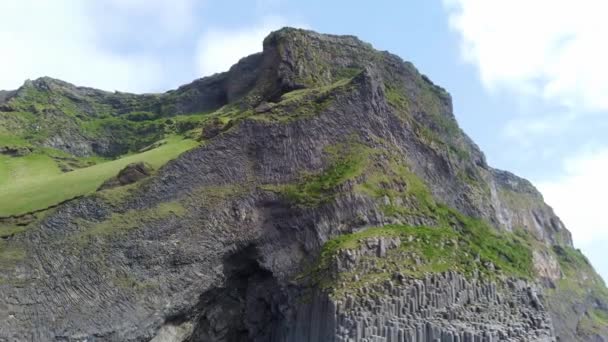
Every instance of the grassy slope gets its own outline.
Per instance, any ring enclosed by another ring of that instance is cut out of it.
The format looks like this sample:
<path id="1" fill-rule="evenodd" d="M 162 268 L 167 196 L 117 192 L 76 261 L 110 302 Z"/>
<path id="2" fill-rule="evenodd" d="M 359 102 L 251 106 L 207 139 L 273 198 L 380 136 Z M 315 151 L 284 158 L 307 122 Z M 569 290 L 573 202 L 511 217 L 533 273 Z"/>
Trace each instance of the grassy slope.
<path id="1" fill-rule="evenodd" d="M 191 139 L 171 138 L 166 140 L 166 144 L 149 151 L 124 157 L 120 159 L 65 173 L 61 173 L 50 157 L 42 155 L 34 155 L 21 158 L 13 158 L 0 160 L 0 201 L 0 217 L 22 214 L 46 208 L 72 198 L 93 192 L 106 180 L 115 175 L 129 163 L 146 161 L 156 169 L 185 151 L 195 147 L 198 143 Z"/>
<path id="2" fill-rule="evenodd" d="M 13 157 L 0 155 L 0 217 L 19 215 L 43 209 L 69 199 L 93 192 L 107 179 L 117 174 L 120 169 L 132 162 L 146 161 L 156 168 L 196 145 L 195 141 L 189 140 L 178 141 L 174 139 L 157 149 L 88 167 L 82 168 L 66 173 L 62 173 L 56 157 L 74 157 L 67 155 L 53 155 L 64 152 L 36 147 L 20 135 L 34 133 L 0 131 L 0 146 L 26 146 L 32 148 L 34 152 L 22 157 Z M 86 135 L 95 136 L 107 131 L 113 132 L 113 138 L 127 146 L 123 152 L 133 151 L 150 144 L 164 134 L 187 135 L 195 129 L 202 127 L 216 119 L 220 120 L 225 127 L 229 121 L 255 115 L 253 111 L 244 111 L 228 105 L 214 112 L 175 116 L 168 118 L 145 117 L 143 121 L 128 121 L 136 114 L 142 115 L 147 113 L 132 113 L 117 117 L 107 115 L 83 121 L 77 118 L 73 118 Z M 292 104 L 309 109 L 313 114 L 320 109 L 310 104 L 320 105 L 308 97 L 329 96 L 330 92 L 347 85 L 352 78 L 340 79 L 329 86 L 298 93 L 286 95 L 284 101 L 271 113 L 265 113 L 271 119 L 287 120 L 281 107 Z M 71 117 L 75 109 L 65 107 L 70 101 L 53 101 L 27 98 L 19 100 L 28 104 L 42 103 L 62 111 Z M 16 119 L 35 122 L 44 118 L 18 113 Z M 0 113 L 0 122 L 10 116 L 15 116 L 15 113 Z M 322 189 L 298 189 L 307 192 L 318 192 Z M 75 158 L 82 162 L 99 162 L 99 160 L 88 161 L 83 158 Z M 40 138 L 37 133 L 30 137 L 34 140 Z M 39 92 L 31 91 L 33 95 L 40 96 Z"/>
<path id="3" fill-rule="evenodd" d="M 36 179 L 43 179 L 61 174 L 62 173 L 54 159 L 47 155 L 38 153 L 20 157 L 13 157 L 0 155 L 0 193 L 6 189 L 12 187 L 21 187 L 26 183 Z"/>

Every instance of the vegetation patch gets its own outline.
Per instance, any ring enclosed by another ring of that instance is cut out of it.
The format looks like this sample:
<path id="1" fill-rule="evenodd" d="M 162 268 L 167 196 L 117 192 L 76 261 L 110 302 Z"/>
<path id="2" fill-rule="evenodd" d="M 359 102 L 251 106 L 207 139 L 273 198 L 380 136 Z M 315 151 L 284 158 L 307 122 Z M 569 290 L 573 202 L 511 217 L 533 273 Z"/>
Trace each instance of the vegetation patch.
<path id="1" fill-rule="evenodd" d="M 65 173 L 61 173 L 49 163 L 41 162 L 40 171 L 30 170 L 27 177 L 20 176 L 18 181 L 0 186 L 0 217 L 5 217 L 13 215 L 19 215 L 47 208 L 73 198 L 94 192 L 104 181 L 118 173 L 122 168 L 131 163 L 143 161 L 148 163 L 156 169 L 180 154 L 198 145 L 197 141 L 173 137 L 167 139 L 164 144 L 154 149 L 145 152 L 124 157 L 120 159 L 99 164 Z"/>
<path id="2" fill-rule="evenodd" d="M 85 229 L 74 237 L 77 242 L 85 242 L 94 237 L 114 237 L 140 227 L 148 223 L 160 221 L 172 216 L 182 216 L 186 213 L 186 209 L 178 202 L 166 202 L 152 208 L 137 210 L 129 210 L 123 213 L 113 213 L 106 220 L 98 222 L 92 222 L 83 220 L 79 221 Z"/>
<path id="3" fill-rule="evenodd" d="M 21 157 L 13 157 L 4 155 L 0 155 L 0 189 L 7 187 L 25 185 L 34 179 L 41 179 L 58 175 L 62 173 L 54 159 L 48 155 L 35 153 Z"/>
<path id="4" fill-rule="evenodd" d="M 290 92 L 283 94 L 277 103 L 270 103 L 267 111 L 262 113 L 251 115 L 250 118 L 254 120 L 274 122 L 290 122 L 319 114 L 328 108 L 337 95 L 351 88 L 353 77 L 342 78 L 328 85 L 294 90 Z"/>
<path id="5" fill-rule="evenodd" d="M 461 160 L 465 160 L 470 157 L 470 153 L 464 148 L 460 147 L 459 138 L 462 133 L 455 120 L 447 115 L 439 96 L 448 96 L 438 94 L 437 87 L 421 80 L 418 82 L 420 89 L 419 95 L 409 99 L 406 95 L 406 90 L 402 85 L 395 83 L 385 83 L 385 94 L 387 102 L 393 107 L 400 118 L 412 124 L 415 132 L 428 146 L 439 148 Z M 421 116 L 414 116 L 415 112 L 420 112 L 425 114 Z M 416 121 L 416 117 L 422 122 Z"/>
<path id="6" fill-rule="evenodd" d="M 18 262 L 22 260 L 26 257 L 26 251 L 22 247 L 12 244 L 7 241 L 0 239 L 0 269 L 10 268 L 14 266 Z"/>
<path id="7" fill-rule="evenodd" d="M 129 184 L 100 191 L 95 194 L 99 197 L 104 200 L 104 202 L 112 206 L 118 206 L 125 202 L 134 192 L 135 189 L 141 185 L 140 181 L 135 183 Z"/>
<path id="8" fill-rule="evenodd" d="M 407 118 L 411 113 L 410 105 L 405 95 L 405 89 L 402 87 L 396 86 L 389 83 L 385 83 L 385 89 L 386 99 L 391 106 L 396 109 L 398 113 Z"/>
<path id="9" fill-rule="evenodd" d="M 588 294 L 591 294 L 597 297 L 602 298 L 608 301 L 608 291 L 605 287 L 604 281 L 596 274 L 587 258 L 583 255 L 581 251 L 568 246 L 553 246 L 553 250 L 559 262 L 562 273 L 562 277 L 559 282 L 558 287 L 558 291 L 569 294 L 574 297 L 582 298 Z"/>
<path id="10" fill-rule="evenodd" d="M 314 207 L 327 202 L 334 198 L 337 192 L 337 188 L 344 183 L 361 175 L 368 164 L 371 149 L 361 144 L 352 142 L 354 143 L 344 143 L 327 147 L 325 151 L 328 157 L 328 162 L 329 166 L 322 172 L 318 174 L 305 174 L 298 183 L 278 186 L 277 190 L 293 203 L 298 206 L 305 207 Z"/>
<path id="11" fill-rule="evenodd" d="M 597 309 L 592 309 L 587 311 L 585 315 L 581 320 L 578 325 L 577 330 L 585 334 L 601 334 L 607 330 L 608 326 L 608 312 Z"/>
<path id="12" fill-rule="evenodd" d="M 389 280 L 398 272 L 418 279 L 429 273 L 437 273 L 453 270 L 469 276 L 479 276 L 492 278 L 504 275 L 528 279 L 533 278 L 532 253 L 528 242 L 514 234 L 497 232 L 482 222 L 456 214 L 456 220 L 460 220 L 462 225 L 458 230 L 444 225 L 435 227 L 392 225 L 370 228 L 360 232 L 340 236 L 328 241 L 323 247 L 315 267 L 311 273 L 312 279 L 325 289 L 333 289 L 336 294 L 350 292 L 366 284 Z M 399 247 L 388 251 L 385 257 L 361 256 L 354 271 L 337 274 L 333 273 L 332 264 L 341 250 L 354 250 L 360 248 L 368 238 L 397 237 L 402 241 Z"/>
<path id="13" fill-rule="evenodd" d="M 546 293 L 548 302 L 552 311 L 562 315 L 570 314 L 572 307 L 579 307 L 584 308 L 591 299 L 608 303 L 608 291 L 602 278 L 596 273 L 586 257 L 582 253 L 581 251 L 568 246 L 553 246 L 553 251 L 559 262 L 562 273 L 562 277 L 557 283 L 555 288 L 549 288 Z M 608 312 L 598 307 L 592 307 L 587 309 L 584 315 L 578 323 L 577 329 L 579 334 L 586 335 L 592 335 L 600 333 L 606 333 L 608 326 Z"/>
<path id="14" fill-rule="evenodd" d="M 404 163 L 394 156 L 388 156 L 388 164 L 384 167 L 376 167 L 366 177 L 364 182 L 356 186 L 356 190 L 378 199 L 389 199 L 382 204 L 382 209 L 387 216 L 407 215 L 428 215 L 432 214 L 437 205 L 433 197 L 425 183 Z"/>
<path id="15" fill-rule="evenodd" d="M 388 280 L 397 272 L 420 278 L 426 273 L 432 273 L 454 270 L 469 275 L 479 275 L 490 277 L 505 275 L 529 279 L 535 276 L 532 259 L 533 238 L 528 235 L 497 231 L 484 221 L 466 216 L 443 204 L 436 202 L 425 183 L 411 170 L 396 158 L 388 158 L 388 166 L 369 172 L 363 183 L 356 187 L 359 191 L 375 198 L 383 199 L 381 208 L 387 216 L 412 215 L 428 218 L 436 223 L 432 226 L 422 226 L 390 225 L 366 229 L 357 233 L 342 235 L 328 241 L 323 247 L 319 259 L 309 274 L 325 288 L 347 286 L 341 290 L 348 291 L 366 283 Z M 340 250 L 359 249 L 368 238 L 399 237 L 401 241 L 401 247 L 388 252 L 386 257 L 365 256 L 361 261 L 365 267 L 356 269 L 350 274 L 334 274 L 331 266 L 334 259 Z"/>
<path id="16" fill-rule="evenodd" d="M 130 289 L 136 291 L 142 291 L 148 289 L 150 289 L 154 287 L 152 283 L 148 281 L 141 281 L 130 275 L 123 272 L 118 274 L 113 275 L 111 279 L 114 285 L 118 286 L 124 289 Z"/>
<path id="17" fill-rule="evenodd" d="M 12 225 L 0 225 L 0 238 L 6 238 L 23 232 L 28 229 L 24 226 Z"/>
<path id="18" fill-rule="evenodd" d="M 501 201 L 509 206 L 514 209 L 524 210 L 538 206 L 539 200 L 526 193 L 513 191 L 508 189 L 502 188 L 498 190 L 498 195 Z"/>

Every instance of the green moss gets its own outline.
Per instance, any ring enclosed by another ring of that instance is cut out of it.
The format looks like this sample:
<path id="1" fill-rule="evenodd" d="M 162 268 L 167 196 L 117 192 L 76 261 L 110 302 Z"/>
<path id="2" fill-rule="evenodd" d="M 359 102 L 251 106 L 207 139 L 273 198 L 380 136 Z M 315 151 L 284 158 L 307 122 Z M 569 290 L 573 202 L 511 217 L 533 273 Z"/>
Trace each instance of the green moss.
<path id="1" fill-rule="evenodd" d="M 276 187 L 285 197 L 297 206 L 308 207 L 314 207 L 327 202 L 335 197 L 337 188 L 348 180 L 356 178 L 362 174 L 368 162 L 371 149 L 359 143 L 344 143 L 333 146 L 330 146 L 325 149 L 329 165 L 324 171 L 319 174 L 308 174 L 303 176 L 301 180 L 295 184 L 290 184 Z"/>
<path id="2" fill-rule="evenodd" d="M 41 90 L 31 85 L 26 85 L 17 97 L 10 99 L 10 105 L 14 111 L 0 114 L 0 124 L 10 128 L 5 131 L 0 128 L 0 137 L 8 135 L 14 138 L 0 138 L 0 144 L 15 145 L 15 141 L 23 145 L 23 141 L 30 145 L 39 146 L 48 138 L 59 135 L 64 137 L 63 132 L 80 135 L 90 140 L 112 140 L 111 156 L 115 157 L 129 153 L 136 152 L 168 135 L 185 133 L 197 127 L 209 113 L 194 113 L 187 115 L 173 115 L 162 111 L 156 95 L 134 96 L 127 94 L 115 94 L 112 105 L 99 102 L 100 98 L 84 96 L 75 100 L 62 89 L 48 90 Z M 120 110 L 111 106 L 119 106 Z"/>
<path id="3" fill-rule="evenodd" d="M 528 245 L 513 234 L 496 232 L 479 221 L 457 215 L 459 220 L 464 220 L 462 228 L 454 229 L 448 226 L 428 227 L 414 227 L 399 225 L 393 225 L 371 228 L 356 233 L 339 236 L 326 242 L 322 249 L 318 262 L 309 275 L 323 288 L 330 289 L 338 296 L 357 289 L 363 284 L 381 282 L 389 279 L 397 272 L 418 278 L 428 273 L 437 273 L 452 270 L 471 276 L 473 275 L 493 278 L 503 274 L 510 276 L 528 278 L 533 276 L 531 251 Z M 399 248 L 388 250 L 385 257 L 365 256 L 359 261 L 359 265 L 350 273 L 333 274 L 331 265 L 336 254 L 341 250 L 360 248 L 368 238 L 378 237 L 400 237 L 401 244 Z M 359 267 L 362 263 L 368 265 L 364 269 L 373 271 L 362 271 Z M 496 268 L 487 267 L 491 262 Z M 360 281 L 353 281 L 355 274 Z"/>
<path id="4" fill-rule="evenodd" d="M 9 132 L 4 133 L 0 132 L 0 147 L 28 147 L 32 145 L 27 141 L 21 137 L 16 136 L 9 134 L 7 133 Z"/>
<path id="5" fill-rule="evenodd" d="M 560 245 L 562 246 L 553 246 L 553 252 L 559 262 L 562 273 L 561 279 L 558 280 L 554 288 L 549 288 L 546 292 L 547 301 L 552 311 L 559 315 L 571 315 L 571 311 L 573 307 L 587 308 L 585 314 L 580 320 L 577 328 L 577 332 L 582 335 L 592 335 L 600 332 L 607 333 L 606 328 L 608 328 L 608 312 L 604 311 L 597 307 L 593 307 L 589 308 L 590 301 L 608 302 L 608 291 L 603 280 L 595 271 L 587 259 L 581 251 L 568 246 Z"/>
<path id="6" fill-rule="evenodd" d="M 263 113 L 251 115 L 248 117 L 253 120 L 272 122 L 281 122 L 285 123 L 310 117 L 318 114 L 327 109 L 338 94 L 346 91 L 351 88 L 352 77 L 348 78 L 342 78 L 328 85 L 314 87 L 295 90 L 283 94 L 278 103 L 269 103 L 270 109 Z"/>
<path id="7" fill-rule="evenodd" d="M 25 232 L 30 229 L 38 226 L 42 221 L 46 217 L 50 214 L 54 212 L 54 209 L 50 209 L 32 214 L 25 215 L 20 217 L 0 219 L 0 239 L 6 239 Z"/>
<path id="8" fill-rule="evenodd" d="M 380 206 L 386 216 L 418 216 L 434 220 L 438 227 L 451 227 L 460 232 L 463 237 L 467 239 L 472 250 L 484 260 L 489 261 L 511 274 L 517 274 L 521 276 L 530 276 L 533 272 L 531 260 L 530 242 L 524 237 L 513 234 L 502 234 L 498 233 L 482 220 L 475 219 L 462 215 L 457 211 L 435 201 L 432 194 L 425 183 L 406 165 L 394 156 L 388 158 L 388 166 L 376 170 L 367 176 L 365 182 L 356 187 L 360 191 L 376 198 L 388 198 L 389 204 L 384 203 Z"/>
<path id="9" fill-rule="evenodd" d="M 419 87 L 420 92 L 416 100 L 420 109 L 424 112 L 441 134 L 451 139 L 456 138 L 462 134 L 462 133 L 455 119 L 448 114 L 444 100 L 448 95 L 443 89 L 436 86 L 429 81 L 427 77 L 421 76 L 417 83 Z"/>
<path id="10" fill-rule="evenodd" d="M 365 239 L 380 237 L 400 237 L 403 241 L 402 250 L 415 251 L 421 252 L 420 256 L 429 256 L 429 266 L 440 261 L 441 257 L 450 253 L 445 249 L 437 250 L 432 246 L 437 243 L 446 242 L 457 237 L 456 233 L 448 228 L 414 227 L 399 225 L 385 225 L 387 226 L 370 228 L 356 233 L 342 235 L 328 241 L 324 245 L 320 254 L 320 267 L 324 269 L 328 267 L 333 257 L 339 250 L 352 249 L 357 249 L 364 243 Z M 406 272 L 416 272 L 411 269 L 405 269 Z"/>
<path id="11" fill-rule="evenodd" d="M 26 251 L 21 246 L 10 243 L 1 239 L 0 240 L 0 269 L 5 268 L 10 268 L 14 266 L 18 262 L 22 260 L 26 257 Z"/>
<path id="12" fill-rule="evenodd" d="M 468 241 L 472 252 L 476 253 L 483 260 L 490 261 L 497 267 L 507 274 L 526 278 L 530 278 L 534 276 L 534 270 L 532 260 L 532 249 L 530 240 L 512 233 L 504 232 L 499 232 L 488 225 L 485 221 L 464 216 L 452 209 L 444 207 L 438 211 L 446 211 L 460 222 L 460 227 L 457 229 L 464 240 Z"/>
<path id="13" fill-rule="evenodd" d="M 344 67 L 346 68 L 339 69 L 335 74 L 334 79 L 340 80 L 341 79 L 351 79 L 362 73 L 363 71 L 364 70 L 358 67 Z"/>
<path id="14" fill-rule="evenodd" d="M 516 192 L 508 189 L 500 188 L 498 191 L 498 196 L 501 201 L 506 204 L 511 208 L 517 210 L 524 210 L 536 207 L 541 199 L 535 198 L 529 194 L 520 192 Z"/>
<path id="15" fill-rule="evenodd" d="M 394 108 L 397 115 L 403 120 L 411 124 L 415 132 L 426 145 L 432 148 L 440 149 L 460 160 L 466 160 L 470 158 L 470 153 L 462 145 L 459 138 L 462 134 L 455 119 L 449 116 L 441 99 L 442 96 L 448 96 L 439 94 L 437 87 L 427 82 L 421 78 L 418 80 L 419 92 L 417 96 L 407 97 L 408 93 L 402 84 L 393 82 L 388 82 L 384 84 L 385 88 L 385 95 L 388 103 Z M 425 114 L 420 117 L 420 113 Z"/>
<path id="16" fill-rule="evenodd" d="M 97 192 L 96 195 L 103 199 L 107 203 L 113 206 L 118 206 L 125 202 L 125 200 L 129 198 L 133 193 L 135 189 L 140 186 L 139 182 L 134 183 L 118 187 L 112 188 Z"/>
<path id="17" fill-rule="evenodd" d="M 128 289 L 136 291 L 140 291 L 154 287 L 151 283 L 143 281 L 137 279 L 131 275 L 123 273 L 112 275 L 111 280 L 115 285 L 124 289 Z"/>
<path id="18" fill-rule="evenodd" d="M 608 312 L 603 311 L 598 309 L 594 309 L 587 311 L 585 315 L 581 320 L 578 325 L 577 330 L 586 334 L 601 334 L 608 329 Z"/>
<path id="19" fill-rule="evenodd" d="M 27 228 L 23 226 L 11 225 L 1 225 L 0 223 L 0 238 L 4 238 L 12 236 L 23 232 L 27 230 Z"/>
<path id="20" fill-rule="evenodd" d="M 356 248 L 368 237 L 399 236 L 403 242 L 401 248 L 390 252 L 386 258 L 366 257 L 364 262 L 371 263 L 376 271 L 369 274 L 356 274 L 360 279 L 359 284 L 386 280 L 396 272 L 402 272 L 418 278 L 426 273 L 441 272 L 448 270 L 456 270 L 468 275 L 479 274 L 490 277 L 495 277 L 501 274 L 529 279 L 535 276 L 532 260 L 533 239 L 527 235 L 496 231 L 485 221 L 468 217 L 449 207 L 435 201 L 426 184 L 402 162 L 394 157 L 380 158 L 389 164 L 374 170 L 367 175 L 364 182 L 357 187 L 358 191 L 383 201 L 381 208 L 387 216 L 412 215 L 428 218 L 436 223 L 431 227 L 413 227 L 398 225 L 391 225 L 367 229 L 358 233 L 343 235 L 330 240 L 323 247 L 320 258 L 312 272 L 314 278 L 327 287 L 335 287 L 339 284 L 348 284 L 344 291 L 349 291 L 358 285 L 351 282 L 355 274 L 340 274 L 336 280 L 329 267 L 332 259 L 338 250 Z M 491 263 L 495 269 L 485 267 Z"/>
<path id="21" fill-rule="evenodd" d="M 597 297 L 608 299 L 608 291 L 605 287 L 604 281 L 596 274 L 587 258 L 583 255 L 581 251 L 568 246 L 553 246 L 553 250 L 558 260 L 563 275 L 559 282 L 558 288 L 560 292 L 568 292 L 580 298 L 587 294 L 591 294 Z"/>
<path id="22" fill-rule="evenodd" d="M 405 94 L 405 88 L 401 87 L 387 83 L 385 87 L 386 98 L 389 104 L 398 111 L 402 117 L 408 117 L 411 113 L 410 105 L 407 100 Z"/>
<path id="23" fill-rule="evenodd" d="M 125 233 L 131 230 L 136 229 L 148 223 L 155 222 L 166 219 L 172 216 L 184 216 L 187 210 L 178 202 L 166 202 L 152 208 L 137 210 L 129 210 L 123 213 L 112 213 L 110 217 L 101 222 L 80 221 L 80 224 L 85 228 L 73 238 L 78 242 L 82 243 L 86 242 L 95 237 L 107 238 L 108 237 L 115 237 Z"/>
<path id="24" fill-rule="evenodd" d="M 136 151 L 161 139 L 164 137 L 166 125 L 164 120 L 142 121 L 131 121 L 124 117 L 106 117 L 83 122 L 82 127 L 86 135 L 97 138 L 109 136 L 113 138 L 114 149 L 116 150 L 116 154 L 120 155 Z"/>
<path id="25" fill-rule="evenodd" d="M 436 203 L 426 184 L 403 162 L 394 155 L 387 157 L 389 163 L 384 167 L 376 167 L 366 176 L 365 181 L 355 187 L 356 190 L 369 196 L 379 199 L 383 199 L 388 198 L 389 203 L 383 203 L 381 207 L 386 215 L 390 216 L 405 215 L 431 215 L 436 207 Z"/>

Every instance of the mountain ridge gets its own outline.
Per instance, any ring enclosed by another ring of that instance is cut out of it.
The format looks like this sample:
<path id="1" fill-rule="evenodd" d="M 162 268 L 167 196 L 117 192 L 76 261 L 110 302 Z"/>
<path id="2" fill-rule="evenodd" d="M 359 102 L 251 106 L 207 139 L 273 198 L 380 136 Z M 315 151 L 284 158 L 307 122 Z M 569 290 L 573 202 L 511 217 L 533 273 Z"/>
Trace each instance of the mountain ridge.
<path id="1" fill-rule="evenodd" d="M 481 151 L 456 124 L 449 94 L 398 57 L 373 48 L 351 36 L 331 36 L 289 28 L 272 33 L 264 42 L 264 52 L 243 58 L 227 72 L 201 79 L 164 94 L 127 95 L 118 102 L 103 103 L 116 111 L 101 120 L 137 114 L 139 109 L 155 115 L 132 123 L 164 120 L 198 111 L 196 124 L 185 132 L 203 143 L 160 168 L 154 176 L 133 185 L 99 192 L 63 205 L 3 242 L 0 263 L 8 276 L 0 284 L 4 289 L 0 302 L 19 322 L 0 323 L 0 337 L 18 339 L 110 340 L 227 341 L 250 340 L 263 341 L 346 340 L 349 333 L 358 332 L 353 338 L 417 335 L 417 327 L 401 322 L 398 314 L 373 315 L 366 307 L 366 294 L 380 292 L 384 301 L 408 304 L 382 283 L 386 280 L 442 301 L 408 306 L 417 321 L 422 317 L 424 340 L 438 336 L 508 336 L 523 338 L 533 331 L 538 338 L 584 341 L 607 336 L 601 325 L 606 307 L 603 284 L 586 259 L 573 249 L 569 232 L 530 183 L 510 173 L 489 168 Z M 470 295 L 470 301 L 494 313 L 505 311 L 496 300 L 496 287 L 521 304 L 509 321 L 530 330 L 489 329 L 497 320 L 484 321 L 478 330 L 468 321 L 482 318 L 469 307 L 438 291 L 433 284 L 452 287 L 458 291 L 490 291 L 489 308 L 480 297 Z M 91 144 L 96 141 L 79 132 L 79 115 L 97 116 L 103 111 L 92 105 L 89 112 L 53 99 L 8 105 L 17 111 L 32 108 L 34 115 L 73 115 L 74 129 Z M 329 290 L 360 294 L 346 306 L 326 295 L 314 278 L 320 274 L 334 282 L 354 271 L 371 279 L 359 289 L 334 283 Z M 302 281 L 294 281 L 331 241 L 362 232 L 379 233 L 330 251 L 323 266 Z M 411 231 L 409 227 L 437 227 L 439 257 L 430 253 L 425 229 Z M 456 266 L 469 275 L 438 272 L 449 256 L 464 260 Z M 456 325 L 429 313 L 445 311 L 444 302 L 462 309 L 446 312 L 463 325 Z M 302 317 L 316 315 L 334 325 L 311 327 Z M 360 314 L 393 323 L 373 329 Z M 56 303 L 34 317 L 27 306 Z M 428 269 L 427 275 L 409 274 L 412 257 L 416 268 Z M 180 131 L 165 128 L 146 143 Z M 308 291 L 314 293 L 311 306 L 298 304 Z M 53 147 L 76 156 L 83 152 L 57 144 Z M 576 292 L 577 281 L 588 282 L 589 293 Z M 546 297 L 536 294 L 535 280 L 548 292 Z M 181 339 L 168 339 L 169 333 L 185 332 Z M 46 146 L 45 141 L 32 139 L 30 146 Z M 390 279 L 376 269 L 391 269 Z M 50 286 L 61 289 L 58 294 L 44 289 Z M 587 279 L 576 279 L 577 272 L 585 272 Z M 395 230 L 373 230 L 395 224 Z M 64 317 L 60 323 L 50 323 L 54 317 Z M 417 310 L 430 310 L 426 319 Z M 528 326 L 529 314 L 536 323 Z M 35 298 L 29 305 L 23 298 Z"/>

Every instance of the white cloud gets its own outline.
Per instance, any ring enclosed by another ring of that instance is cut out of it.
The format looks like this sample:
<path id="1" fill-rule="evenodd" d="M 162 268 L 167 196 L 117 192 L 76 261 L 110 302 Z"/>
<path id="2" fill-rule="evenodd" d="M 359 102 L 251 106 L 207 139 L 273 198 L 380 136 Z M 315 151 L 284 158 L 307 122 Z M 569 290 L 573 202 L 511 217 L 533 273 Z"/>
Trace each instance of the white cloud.
<path id="1" fill-rule="evenodd" d="M 220 72 L 226 71 L 241 58 L 257 52 L 262 51 L 262 43 L 264 38 L 271 32 L 285 26 L 285 20 L 279 17 L 265 18 L 261 23 L 250 27 L 237 29 L 211 29 L 206 31 L 201 37 L 198 44 L 197 57 L 198 69 L 201 76 L 205 76 Z"/>
<path id="2" fill-rule="evenodd" d="M 606 217 L 606 200 L 608 192 L 608 179 L 606 173 L 608 169 L 608 148 L 589 150 L 576 157 L 565 160 L 563 165 L 564 171 L 562 176 L 554 180 L 537 182 L 538 187 L 542 193 L 547 203 L 552 206 L 572 233 L 575 245 L 580 246 L 584 251 L 590 250 L 593 264 L 603 267 L 602 273 L 608 280 L 608 266 L 605 249 L 602 254 L 598 252 L 597 241 L 608 241 L 608 221 Z"/>
<path id="3" fill-rule="evenodd" d="M 111 90 L 132 91 L 136 92 L 158 90 L 163 77 L 161 65 L 156 56 L 140 53 L 118 52 L 100 43 L 101 37 L 110 30 L 117 30 L 119 21 L 126 22 L 130 13 L 153 24 L 155 21 L 164 30 L 183 31 L 192 15 L 189 11 L 192 0 L 180 0 L 176 1 L 160 0 L 145 1 L 141 0 L 99 0 L 95 1 L 63 0 L 51 1 L 22 0 L 0 2 L 0 41 L 2 42 L 0 60 L 0 89 L 14 89 L 20 86 L 26 78 L 33 79 L 43 76 L 56 77 L 76 84 Z M 140 31 L 123 25 L 121 29 L 123 35 L 137 36 Z M 110 18 L 123 18 L 114 21 Z"/>
<path id="4" fill-rule="evenodd" d="M 504 136 L 521 145 L 527 147 L 536 143 L 538 138 L 556 137 L 568 130 L 576 119 L 576 115 L 571 112 L 566 114 L 545 115 L 536 117 L 532 116 L 527 116 L 510 119 L 503 128 L 503 132 Z"/>
<path id="5" fill-rule="evenodd" d="M 203 1 L 193 0 L 95 0 L 86 3 L 87 16 L 91 18 L 96 25 L 103 28 L 99 33 L 115 39 L 125 35 L 132 39 L 139 38 L 149 45 L 157 45 L 174 39 L 194 28 L 196 11 Z"/>
<path id="6" fill-rule="evenodd" d="M 506 89 L 527 94 L 533 94 L 569 107 L 593 111 L 608 111 L 608 69 L 604 66 L 608 58 L 608 47 L 603 43 L 608 33 L 608 21 L 604 19 L 608 10 L 608 2 L 604 0 L 510 0 L 444 0 L 449 14 L 451 27 L 460 35 L 464 59 L 478 67 L 483 84 L 490 89 Z"/>
<path id="7" fill-rule="evenodd" d="M 576 242 L 583 243 L 591 242 L 596 239 L 608 239 L 608 221 L 604 212 L 606 205 L 606 197 L 608 193 L 608 179 L 606 173 L 608 169 L 608 147 L 585 152 L 576 157 L 566 159 L 563 164 L 564 171 L 561 177 L 550 181 L 538 182 L 538 186 L 548 203 L 553 207 L 573 233 Z"/>

